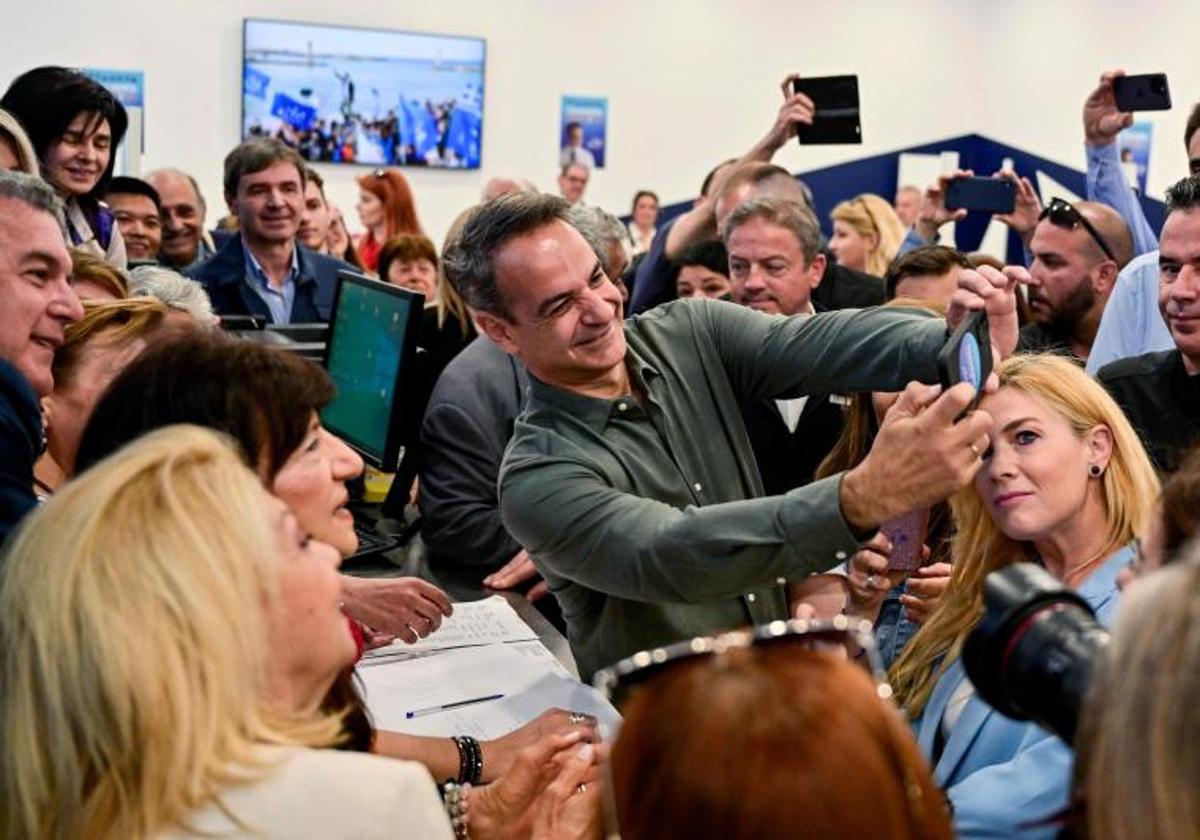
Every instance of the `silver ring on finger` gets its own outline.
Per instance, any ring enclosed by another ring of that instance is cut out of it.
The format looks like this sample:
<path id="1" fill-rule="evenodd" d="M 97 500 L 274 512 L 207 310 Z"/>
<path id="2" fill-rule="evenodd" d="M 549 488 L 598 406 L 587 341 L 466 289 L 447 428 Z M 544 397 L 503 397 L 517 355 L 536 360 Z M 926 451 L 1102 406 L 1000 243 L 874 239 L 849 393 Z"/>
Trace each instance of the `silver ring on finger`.
<path id="1" fill-rule="evenodd" d="M 572 710 L 568 717 L 569 722 L 573 725 L 579 725 L 587 720 L 587 715 Z"/>
<path id="2" fill-rule="evenodd" d="M 868 589 L 874 588 L 875 577 L 876 576 L 872 574 L 868 574 L 865 581 L 865 584 Z"/>
<path id="3" fill-rule="evenodd" d="M 584 794 L 587 790 L 587 786 L 586 782 L 582 782 L 577 785 L 575 792 L 577 794 Z"/>

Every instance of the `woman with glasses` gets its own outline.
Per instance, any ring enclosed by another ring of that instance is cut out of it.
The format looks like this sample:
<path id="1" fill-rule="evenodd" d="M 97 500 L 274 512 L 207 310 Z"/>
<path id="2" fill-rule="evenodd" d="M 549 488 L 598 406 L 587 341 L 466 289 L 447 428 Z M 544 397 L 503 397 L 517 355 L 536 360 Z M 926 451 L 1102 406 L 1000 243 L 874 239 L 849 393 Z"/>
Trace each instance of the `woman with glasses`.
<path id="1" fill-rule="evenodd" d="M 597 674 L 597 685 L 610 693 L 625 717 L 611 754 L 610 826 L 625 840 L 648 840 L 666 837 L 718 837 L 727 839 L 773 837 L 949 838 L 951 834 L 945 801 L 894 705 L 886 685 L 873 679 L 869 665 L 873 660 L 868 624 L 855 632 L 843 618 L 838 625 L 771 625 L 752 637 L 748 632 L 695 641 L 639 656 Z"/>
<path id="2" fill-rule="evenodd" d="M 884 278 L 904 239 L 905 229 L 891 204 L 881 196 L 867 193 L 837 205 L 832 212 L 833 233 L 828 243 L 840 266 Z"/>
<path id="3" fill-rule="evenodd" d="M 1134 539 L 1146 526 L 1158 493 L 1158 481 L 1144 449 L 1122 412 L 1102 388 L 1069 360 L 1051 355 L 1017 355 L 996 366 L 1001 388 L 979 404 L 994 420 L 989 445 L 973 485 L 950 499 L 957 529 L 952 546 L 954 561 L 949 590 L 889 673 L 899 701 L 914 723 L 921 749 L 934 765 L 935 780 L 945 788 L 953 806 L 956 831 L 963 836 L 1054 836 L 1057 827 L 1042 822 L 1066 807 L 1072 754 L 1068 745 L 1035 725 L 1006 719 L 976 695 L 958 657 L 965 639 L 982 617 L 984 577 L 1000 567 L 1032 559 L 1085 598 L 1103 622 L 1111 618 L 1117 604 L 1117 574 L 1134 559 Z"/>
<path id="4" fill-rule="evenodd" d="M 376 273 L 381 250 L 387 241 L 400 234 L 423 234 L 417 215 L 414 198 L 407 179 L 397 170 L 380 168 L 357 179 L 359 187 L 359 200 L 356 206 L 360 221 L 365 230 L 355 244 L 364 269 Z"/>

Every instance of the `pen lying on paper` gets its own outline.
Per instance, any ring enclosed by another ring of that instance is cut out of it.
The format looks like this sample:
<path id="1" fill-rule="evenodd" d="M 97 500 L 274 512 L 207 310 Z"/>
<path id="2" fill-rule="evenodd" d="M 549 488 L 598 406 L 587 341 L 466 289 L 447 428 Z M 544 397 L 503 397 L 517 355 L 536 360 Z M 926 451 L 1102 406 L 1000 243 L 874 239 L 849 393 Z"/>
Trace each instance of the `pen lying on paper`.
<path id="1" fill-rule="evenodd" d="M 459 701 L 447 704 L 429 707 L 406 712 L 405 715 L 406 719 L 410 719 L 434 713 L 453 709 L 473 704 L 500 699 L 504 697 L 503 693 Z"/>

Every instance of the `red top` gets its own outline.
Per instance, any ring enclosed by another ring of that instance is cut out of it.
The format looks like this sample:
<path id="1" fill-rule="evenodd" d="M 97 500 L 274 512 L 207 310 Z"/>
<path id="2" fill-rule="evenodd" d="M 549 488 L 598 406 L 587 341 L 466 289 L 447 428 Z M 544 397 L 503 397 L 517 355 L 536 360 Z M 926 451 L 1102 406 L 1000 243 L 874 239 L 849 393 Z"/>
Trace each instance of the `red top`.
<path id="1" fill-rule="evenodd" d="M 359 255 L 365 269 L 372 272 L 377 271 L 379 256 L 382 249 L 382 244 L 375 239 L 372 232 L 368 232 L 361 237 L 356 245 Z"/>

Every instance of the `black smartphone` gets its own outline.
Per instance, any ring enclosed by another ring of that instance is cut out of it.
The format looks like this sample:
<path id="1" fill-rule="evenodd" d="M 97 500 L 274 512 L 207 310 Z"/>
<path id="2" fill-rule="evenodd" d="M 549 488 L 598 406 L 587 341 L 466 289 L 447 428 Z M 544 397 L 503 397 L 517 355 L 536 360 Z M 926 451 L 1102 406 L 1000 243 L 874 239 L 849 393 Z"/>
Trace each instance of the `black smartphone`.
<path id="1" fill-rule="evenodd" d="M 959 209 L 976 210 L 1003 214 L 1012 213 L 1015 207 L 1016 192 L 1014 180 L 1004 178 L 969 177 L 964 176 L 952 180 L 946 185 L 945 204 L 948 209 Z"/>
<path id="2" fill-rule="evenodd" d="M 1166 73 L 1154 73 L 1141 75 L 1121 76 L 1113 80 L 1113 88 L 1117 109 L 1122 112 L 1165 110 L 1171 110 L 1172 104 Z"/>
<path id="3" fill-rule="evenodd" d="M 984 386 L 992 370 L 993 363 L 986 312 L 976 311 L 969 315 L 949 337 L 939 353 L 937 359 L 940 381 L 945 390 L 961 382 L 969 382 L 975 387 L 975 396 L 964 412 L 968 412 L 977 406 L 982 396 Z"/>
<path id="4" fill-rule="evenodd" d="M 837 76 L 802 78 L 793 81 L 793 92 L 805 94 L 814 103 L 814 118 L 811 126 L 802 124 L 797 127 L 798 142 L 803 145 L 822 144 L 862 144 L 858 77 L 854 75 Z"/>

